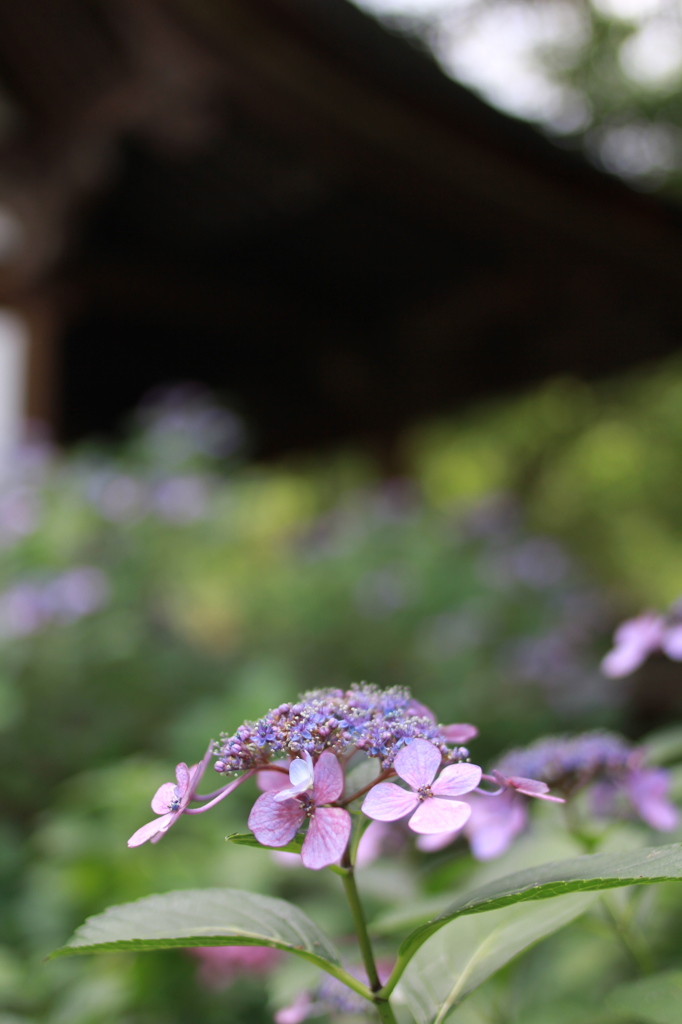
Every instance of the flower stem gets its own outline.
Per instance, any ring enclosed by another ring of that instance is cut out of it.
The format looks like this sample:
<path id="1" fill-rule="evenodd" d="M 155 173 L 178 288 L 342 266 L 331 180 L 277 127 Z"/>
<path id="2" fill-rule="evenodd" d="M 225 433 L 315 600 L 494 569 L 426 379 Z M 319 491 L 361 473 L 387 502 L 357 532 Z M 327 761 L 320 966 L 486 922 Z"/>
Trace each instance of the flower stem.
<path id="1" fill-rule="evenodd" d="M 395 771 L 391 767 L 377 775 L 372 781 L 356 791 L 352 795 L 336 802 L 336 806 L 345 807 L 352 803 L 358 799 L 371 789 L 378 783 L 396 775 Z"/>
<path id="2" fill-rule="evenodd" d="M 342 879 L 346 895 L 353 919 L 363 961 L 369 982 L 369 986 L 373 994 L 373 1001 L 382 1024 L 397 1024 L 388 998 L 378 995 L 383 986 L 378 974 L 370 939 L 368 934 L 366 922 L 355 880 L 353 867 L 348 865 Z"/>
<path id="3" fill-rule="evenodd" d="M 618 908 L 614 901 L 607 894 L 603 894 L 601 900 L 602 906 L 610 924 L 625 950 L 630 956 L 641 975 L 650 974 L 656 969 L 649 949 L 642 942 L 636 930 L 632 928 L 628 913 Z"/>

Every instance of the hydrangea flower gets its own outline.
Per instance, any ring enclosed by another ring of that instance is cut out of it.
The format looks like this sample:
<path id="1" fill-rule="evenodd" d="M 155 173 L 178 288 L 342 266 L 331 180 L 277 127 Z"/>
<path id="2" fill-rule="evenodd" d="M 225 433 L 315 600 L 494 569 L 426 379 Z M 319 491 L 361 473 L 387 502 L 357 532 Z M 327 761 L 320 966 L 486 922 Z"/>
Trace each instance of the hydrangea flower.
<path id="1" fill-rule="evenodd" d="M 411 788 L 410 792 L 391 782 L 381 782 L 369 791 L 362 805 L 363 814 L 380 821 L 394 821 L 411 814 L 408 826 L 417 833 L 430 834 L 452 831 L 461 828 L 472 813 L 468 803 L 454 799 L 477 788 L 483 771 L 477 766 L 464 763 L 446 766 L 436 779 L 436 774 L 441 764 L 441 754 L 437 747 L 425 740 L 416 739 L 396 755 L 393 766 L 396 772 Z"/>
<path id="2" fill-rule="evenodd" d="M 195 787 L 202 775 L 205 768 L 205 760 L 189 768 L 183 761 L 176 766 L 177 784 L 166 782 L 159 787 L 151 801 L 151 806 L 154 813 L 161 816 L 138 829 L 128 841 L 128 847 L 136 847 L 148 841 L 155 843 L 159 841 L 180 816 L 190 802 Z"/>
<path id="3" fill-rule="evenodd" d="M 196 788 L 206 768 L 212 752 L 213 742 L 208 748 L 201 762 L 189 767 L 183 761 L 176 766 L 176 783 L 168 782 L 159 787 L 151 801 L 152 809 L 159 817 L 144 825 L 133 834 L 126 844 L 130 847 L 136 847 L 148 841 L 157 843 L 182 814 L 203 813 L 228 795 L 253 773 L 248 773 L 213 793 L 200 797 L 196 795 Z M 203 807 L 190 809 L 188 805 L 192 800 L 205 802 Z"/>
<path id="4" fill-rule="evenodd" d="M 596 730 L 570 737 L 560 736 L 548 737 L 526 748 L 511 751 L 499 762 L 491 777 L 506 779 L 518 793 L 552 799 L 514 784 L 520 776 L 531 776 L 569 796 L 588 787 L 594 813 L 604 817 L 615 816 L 628 805 L 643 820 L 658 831 L 672 831 L 677 825 L 679 817 L 677 809 L 671 802 L 668 795 L 670 776 L 664 769 L 643 766 L 644 751 L 633 746 L 621 736 L 606 731 Z M 533 781 L 532 788 L 539 784 Z"/>
<path id="5" fill-rule="evenodd" d="M 345 986 L 342 982 L 325 974 L 313 991 L 300 991 L 291 1004 L 276 1011 L 274 1016 L 275 1024 L 299 1024 L 308 1019 L 331 1015 L 335 1018 L 337 1014 L 366 1018 L 368 1006 L 365 999 Z M 376 965 L 379 978 L 382 984 L 387 983 L 393 964 L 379 960 Z M 367 984 L 367 975 L 365 969 L 351 964 L 347 969 L 354 977 Z"/>
<path id="6" fill-rule="evenodd" d="M 661 648 L 666 633 L 666 622 L 664 617 L 652 612 L 646 612 L 639 616 L 625 621 L 615 630 L 613 647 L 601 661 L 601 672 L 609 678 L 621 678 L 629 675 L 639 668 L 650 655 Z"/>
<path id="7" fill-rule="evenodd" d="M 424 739 L 438 747 L 445 763 L 463 761 L 468 757 L 468 750 L 457 745 L 477 735 L 476 727 L 467 724 L 440 726 L 430 709 L 412 699 L 408 691 L 400 686 L 382 690 L 371 684 L 352 685 L 348 690 L 327 688 L 304 693 L 298 702 L 282 704 L 256 722 L 246 722 L 232 735 L 222 735 L 214 770 L 223 773 L 260 768 L 270 763 L 273 753 L 299 757 L 307 750 L 313 757 L 328 749 L 338 756 L 356 750 L 380 759 L 383 770 L 390 768 L 398 751 L 416 739 Z"/>
<path id="8" fill-rule="evenodd" d="M 216 991 L 220 991 L 226 988 L 239 978 L 248 975 L 267 975 L 278 966 L 283 956 L 282 950 L 267 947 L 251 946 L 209 946 L 188 948 L 186 953 L 198 961 L 198 979 L 206 988 Z"/>
<path id="9" fill-rule="evenodd" d="M 528 814 L 527 802 L 516 798 L 513 791 L 509 790 L 491 800 L 485 795 L 470 794 L 465 798 L 471 807 L 471 815 L 463 829 L 439 835 L 421 835 L 417 840 L 417 847 L 424 852 L 435 852 L 447 846 L 462 835 L 468 840 L 471 852 L 475 859 L 483 862 L 495 859 L 506 851 L 519 833 L 527 826 Z"/>
<path id="10" fill-rule="evenodd" d="M 249 827 L 261 844 L 272 847 L 284 846 L 292 840 L 306 819 L 310 821 L 301 852 L 302 863 L 305 867 L 316 870 L 334 864 L 344 853 L 350 835 L 351 819 L 349 812 L 342 808 L 329 806 L 342 796 L 344 785 L 343 771 L 336 756 L 329 751 L 323 751 L 314 767 L 309 753 L 305 759 L 298 758 L 293 761 L 289 773 L 290 788 L 283 778 L 280 790 L 269 789 L 257 799 L 248 819 Z"/>
<path id="11" fill-rule="evenodd" d="M 673 661 L 682 661 L 682 610 L 678 601 L 667 614 L 663 615 L 648 611 L 634 618 L 625 621 L 615 630 L 613 647 L 601 661 L 601 672 L 609 678 L 621 678 L 629 675 L 638 669 L 651 654 L 660 651 Z"/>

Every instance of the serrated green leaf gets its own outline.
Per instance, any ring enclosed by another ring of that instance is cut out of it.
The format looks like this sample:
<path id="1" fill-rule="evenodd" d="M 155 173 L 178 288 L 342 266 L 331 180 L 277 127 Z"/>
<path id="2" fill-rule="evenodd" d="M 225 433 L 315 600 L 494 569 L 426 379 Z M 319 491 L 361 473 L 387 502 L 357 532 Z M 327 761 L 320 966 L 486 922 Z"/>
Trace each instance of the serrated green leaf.
<path id="1" fill-rule="evenodd" d="M 679 1024 L 682 1014 L 682 970 L 671 970 L 653 975 L 620 985 L 608 995 L 606 1002 L 608 1008 L 648 1024 Z"/>
<path id="2" fill-rule="evenodd" d="M 419 949 L 407 967 L 400 983 L 400 991 L 418 1024 L 441 1024 L 466 997 L 496 971 L 529 947 L 571 922 L 586 910 L 599 896 L 591 893 L 579 893 L 562 900 L 555 900 L 548 904 L 512 906 L 492 912 L 484 917 L 473 917 L 449 923 Z"/>
<path id="3" fill-rule="evenodd" d="M 571 835 L 553 830 L 549 832 L 532 832 L 520 838 L 502 858 L 479 865 L 470 882 L 468 891 L 496 881 L 502 876 L 521 869 L 526 869 L 561 858 L 565 858 L 580 852 L 580 845 Z M 416 900 L 382 913 L 370 923 L 372 933 L 378 935 L 396 934 L 429 922 L 447 911 L 459 893 L 454 889 L 422 900 Z"/>
<path id="4" fill-rule="evenodd" d="M 252 833 L 234 833 L 227 836 L 227 840 L 237 845 L 241 845 L 270 851 L 285 852 L 300 854 L 303 843 L 303 837 L 296 837 L 290 842 L 284 846 L 278 847 L 270 847 L 260 843 Z"/>
<path id="5" fill-rule="evenodd" d="M 296 906 L 284 900 L 239 890 L 213 889 L 178 891 L 146 897 L 135 902 L 112 907 L 101 914 L 90 918 L 78 929 L 67 945 L 55 951 L 50 957 L 121 950 L 138 951 L 177 947 L 234 945 L 268 946 L 285 950 L 312 962 L 347 983 L 350 977 L 340 965 L 339 955 L 331 940 Z M 355 990 L 365 995 L 367 990 L 351 978 Z"/>
<path id="6" fill-rule="evenodd" d="M 457 917 L 499 909 L 520 902 L 540 900 L 573 893 L 600 890 L 629 885 L 682 880 L 682 844 L 677 843 L 661 847 L 637 849 L 619 853 L 598 853 L 549 863 L 497 879 L 475 890 L 463 894 L 438 917 L 413 931 L 400 946 L 397 970 L 434 933 Z"/>

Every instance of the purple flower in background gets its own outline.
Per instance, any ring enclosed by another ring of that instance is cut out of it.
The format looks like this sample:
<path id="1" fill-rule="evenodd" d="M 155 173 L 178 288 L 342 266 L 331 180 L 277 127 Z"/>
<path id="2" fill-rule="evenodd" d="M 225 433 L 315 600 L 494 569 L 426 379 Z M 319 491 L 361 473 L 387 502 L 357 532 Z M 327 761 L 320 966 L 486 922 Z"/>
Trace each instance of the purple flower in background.
<path id="1" fill-rule="evenodd" d="M 261 844 L 272 847 L 284 846 L 292 840 L 306 819 L 310 821 L 301 852 L 302 863 L 307 868 L 318 870 L 339 860 L 347 845 L 351 828 L 350 813 L 343 808 L 328 806 L 341 797 L 344 785 L 343 771 L 336 756 L 329 751 L 323 751 L 314 767 L 309 753 L 305 759 L 297 758 L 291 763 L 289 775 L 290 788 L 282 778 L 282 788 L 265 792 L 257 800 L 248 819 L 249 827 Z"/>
<path id="2" fill-rule="evenodd" d="M 565 803 L 564 798 L 554 796 L 549 794 L 549 786 L 544 782 L 520 776 L 512 776 L 506 777 L 497 770 L 493 770 L 490 775 L 501 787 L 513 790 L 526 796 L 558 803 Z"/>
<path id="3" fill-rule="evenodd" d="M 479 785 L 482 772 L 478 766 L 462 763 L 445 767 L 436 780 L 436 775 L 443 756 L 438 748 L 426 740 L 416 739 L 397 753 L 394 763 L 395 772 L 413 788 L 410 792 L 391 782 L 382 782 L 372 788 L 365 798 L 362 809 L 367 816 L 380 821 L 394 821 L 411 814 L 408 824 L 413 831 L 424 834 L 442 833 L 459 829 L 465 824 L 471 813 L 468 803 L 453 799 L 474 789 Z"/>
<path id="4" fill-rule="evenodd" d="M 123 523 L 135 521 L 146 512 L 146 498 L 143 485 L 139 480 L 130 475 L 118 473 L 103 472 L 94 474 L 88 482 L 88 496 L 104 517 L 115 523 Z"/>
<path id="5" fill-rule="evenodd" d="M 46 582 L 25 580 L 15 583 L 0 595 L 0 635 L 17 637 L 31 635 L 55 622 L 70 623 L 99 610 L 107 601 L 109 594 L 109 586 L 105 575 L 97 567 L 81 566 L 72 569 Z"/>
<path id="6" fill-rule="evenodd" d="M 308 1018 L 340 1014 L 365 1017 L 367 1012 L 367 1001 L 335 978 L 324 975 L 314 991 L 301 991 L 290 1005 L 277 1011 L 274 1016 L 275 1024 L 300 1024 Z M 386 961 L 378 960 L 376 966 L 380 982 L 385 985 L 391 973 L 392 965 Z M 367 975 L 364 969 L 351 964 L 346 970 L 360 981 L 367 984 Z"/>
<path id="7" fill-rule="evenodd" d="M 68 571 L 47 584 L 44 591 L 44 598 L 51 611 L 54 618 L 66 622 L 71 622 L 97 611 L 107 603 L 109 595 L 109 585 L 103 572 L 96 567 L 82 566 Z"/>
<path id="8" fill-rule="evenodd" d="M 669 799 L 670 777 L 668 772 L 659 768 L 640 768 L 631 771 L 625 781 L 625 789 L 630 802 L 641 819 L 645 821 L 650 827 L 659 831 L 673 831 L 679 823 L 679 812 Z"/>
<path id="9" fill-rule="evenodd" d="M 668 798 L 670 778 L 664 769 L 643 767 L 644 750 L 633 747 L 624 737 L 604 731 L 593 731 L 572 737 L 560 736 L 546 738 L 526 748 L 512 751 L 506 755 L 491 774 L 493 778 L 506 780 L 517 793 L 549 799 L 548 795 L 529 791 L 528 785 L 518 786 L 519 777 L 532 776 L 550 786 L 557 788 L 568 797 L 589 786 L 593 811 L 603 817 L 615 816 L 624 809 L 631 808 L 651 827 L 661 831 L 670 831 L 677 826 L 678 811 Z M 538 787 L 536 781 L 531 788 Z"/>
<path id="10" fill-rule="evenodd" d="M 9 546 L 20 538 L 30 535 L 37 529 L 39 518 L 39 503 L 38 492 L 36 488 L 22 485 L 8 487 L 0 492 L 0 546 Z"/>
<path id="11" fill-rule="evenodd" d="M 250 946 L 210 946 L 189 948 L 186 953 L 199 961 L 198 974 L 199 980 L 205 987 L 215 991 L 219 991 L 226 988 L 235 980 L 245 975 L 262 975 L 270 973 L 280 962 L 283 955 L 281 950 L 266 947 Z"/>
<path id="12" fill-rule="evenodd" d="M 625 621 L 617 629 L 614 635 L 614 646 L 601 661 L 601 670 L 608 678 L 619 678 L 627 676 L 639 668 L 650 655 L 661 648 L 666 633 L 666 620 L 661 616 L 652 612 L 646 612 L 639 616 Z"/>
<path id="13" fill-rule="evenodd" d="M 28 636 L 45 627 L 49 621 L 49 617 L 42 594 L 42 587 L 37 584 L 26 581 L 21 581 L 10 586 L 0 597 L 0 635 L 12 637 Z"/>
<path id="14" fill-rule="evenodd" d="M 172 523 L 183 525 L 202 519 L 206 513 L 208 498 L 206 481 L 197 476 L 186 475 L 173 477 L 160 482 L 156 487 L 153 494 L 154 507 L 161 517 Z"/>

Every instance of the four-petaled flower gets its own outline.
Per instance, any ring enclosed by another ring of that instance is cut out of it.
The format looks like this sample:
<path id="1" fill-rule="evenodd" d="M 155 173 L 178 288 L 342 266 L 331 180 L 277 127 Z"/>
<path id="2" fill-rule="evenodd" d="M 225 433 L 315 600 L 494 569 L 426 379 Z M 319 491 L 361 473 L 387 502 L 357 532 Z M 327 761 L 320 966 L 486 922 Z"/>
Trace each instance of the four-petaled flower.
<path id="1" fill-rule="evenodd" d="M 252 775 L 252 770 L 214 792 L 203 796 L 197 796 L 196 788 L 205 770 L 213 750 L 213 743 L 210 743 L 201 762 L 189 767 L 183 762 L 176 766 L 176 775 L 177 783 L 168 782 L 159 787 L 151 801 L 152 808 L 159 817 L 138 829 L 128 841 L 128 847 L 136 847 L 148 841 L 157 843 L 162 837 L 182 814 L 197 814 L 209 810 L 232 792 Z M 193 801 L 203 803 L 202 807 L 189 809 L 188 804 Z"/>
<path id="2" fill-rule="evenodd" d="M 206 767 L 207 756 L 199 763 L 189 768 L 184 762 L 176 765 L 176 774 L 177 784 L 166 782 L 157 790 L 151 802 L 152 809 L 159 817 L 138 829 L 128 841 L 128 847 L 136 847 L 150 840 L 154 843 L 158 842 L 185 810 Z"/>
<path id="3" fill-rule="evenodd" d="M 344 785 L 343 771 L 337 757 L 331 751 L 323 751 L 314 767 L 310 754 L 306 753 L 305 759 L 296 758 L 289 768 L 289 788 L 282 777 L 280 791 L 269 790 L 259 797 L 253 807 L 248 820 L 249 827 L 261 844 L 271 847 L 281 847 L 290 842 L 306 819 L 310 822 L 300 853 L 304 867 L 317 870 L 335 863 L 342 855 L 350 837 L 351 821 L 350 813 L 341 807 L 326 806 L 340 799 Z"/>
<path id="4" fill-rule="evenodd" d="M 449 765 L 435 778 L 442 759 L 439 749 L 426 740 L 416 739 L 397 753 L 394 764 L 397 774 L 413 788 L 410 792 L 391 782 L 381 782 L 368 792 L 361 809 L 367 816 L 380 821 L 393 821 L 412 813 L 408 825 L 415 833 L 434 834 L 457 830 L 465 824 L 471 813 L 470 805 L 454 798 L 474 790 L 479 784 L 482 773 L 480 767 L 466 763 Z"/>

